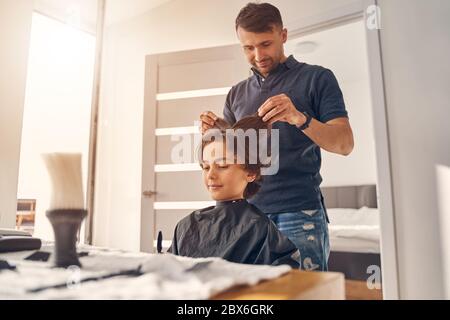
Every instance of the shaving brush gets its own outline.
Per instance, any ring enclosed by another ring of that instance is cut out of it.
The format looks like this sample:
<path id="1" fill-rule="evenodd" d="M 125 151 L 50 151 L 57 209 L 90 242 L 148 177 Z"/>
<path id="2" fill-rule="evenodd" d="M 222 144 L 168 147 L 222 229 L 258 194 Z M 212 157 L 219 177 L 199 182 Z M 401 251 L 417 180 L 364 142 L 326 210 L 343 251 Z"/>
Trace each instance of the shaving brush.
<path id="1" fill-rule="evenodd" d="M 50 201 L 50 206 L 46 213 L 54 231 L 55 245 L 52 259 L 55 266 L 65 268 L 74 265 L 81 267 L 76 248 L 77 236 L 82 222 L 88 213 L 84 208 L 84 202 L 81 167 L 81 154 L 57 153 L 51 154 L 43 154 L 43 158 L 51 180 L 52 190 Z"/>

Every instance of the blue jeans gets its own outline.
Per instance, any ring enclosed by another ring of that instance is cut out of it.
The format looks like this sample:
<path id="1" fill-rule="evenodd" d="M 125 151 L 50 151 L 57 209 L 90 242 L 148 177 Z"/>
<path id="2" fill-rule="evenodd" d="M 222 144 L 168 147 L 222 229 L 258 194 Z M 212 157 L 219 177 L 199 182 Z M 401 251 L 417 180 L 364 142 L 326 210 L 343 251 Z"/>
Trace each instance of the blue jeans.
<path id="1" fill-rule="evenodd" d="M 295 246 L 299 249 L 301 257 L 301 268 L 305 270 L 328 271 L 328 259 L 330 251 L 328 228 L 325 212 L 323 208 L 314 210 L 303 210 L 298 212 L 276 213 L 267 215 L 277 226 L 279 230 L 293 242 Z"/>

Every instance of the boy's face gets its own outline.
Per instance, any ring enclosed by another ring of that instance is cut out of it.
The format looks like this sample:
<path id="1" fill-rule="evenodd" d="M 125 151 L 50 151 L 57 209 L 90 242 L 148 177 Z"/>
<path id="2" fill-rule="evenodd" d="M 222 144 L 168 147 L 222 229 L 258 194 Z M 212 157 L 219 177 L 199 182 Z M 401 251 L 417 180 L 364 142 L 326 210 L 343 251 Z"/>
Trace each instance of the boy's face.
<path id="1" fill-rule="evenodd" d="M 237 34 L 242 46 L 248 62 L 255 68 L 265 77 L 285 58 L 283 46 L 287 39 L 287 30 L 277 26 L 273 26 L 272 31 L 261 33 L 250 32 L 238 26 Z"/>
<path id="2" fill-rule="evenodd" d="M 243 165 L 235 163 L 233 152 L 227 152 L 224 142 L 210 142 L 203 150 L 203 161 L 201 165 L 203 170 L 203 180 L 213 199 L 217 201 L 222 201 L 239 199 L 243 198 L 244 191 L 248 183 L 255 180 L 255 176 L 245 171 Z"/>

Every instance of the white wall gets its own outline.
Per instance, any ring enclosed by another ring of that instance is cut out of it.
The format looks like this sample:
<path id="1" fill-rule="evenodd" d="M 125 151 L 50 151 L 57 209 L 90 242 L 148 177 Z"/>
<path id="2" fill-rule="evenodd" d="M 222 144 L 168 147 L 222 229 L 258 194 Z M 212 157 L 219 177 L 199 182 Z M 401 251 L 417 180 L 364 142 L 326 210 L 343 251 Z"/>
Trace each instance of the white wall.
<path id="1" fill-rule="evenodd" d="M 444 293 L 442 261 L 445 254 L 448 258 L 449 251 L 441 251 L 438 201 L 448 203 L 450 199 L 449 194 L 438 200 L 436 171 L 438 165 L 450 166 L 450 86 L 450 2 L 446 0 L 423 1 L 419 0 L 380 0 L 382 29 L 381 34 L 382 56 L 384 68 L 389 137 L 391 149 L 395 218 L 397 235 L 400 294 L 402 298 L 412 299 L 421 298 L 442 298 Z"/>
<path id="2" fill-rule="evenodd" d="M 1 0 L 0 5 L 0 87 L 0 227 L 12 228 L 15 226 L 16 202 L 18 179 L 19 159 L 23 109 L 25 93 L 27 61 L 33 4 L 33 0 Z"/>
<path id="3" fill-rule="evenodd" d="M 354 137 L 354 148 L 351 154 L 345 157 L 322 150 L 322 163 L 321 174 L 323 178 L 322 186 L 341 186 L 352 185 L 377 184 L 377 180 L 375 146 L 370 86 L 368 77 L 359 81 L 341 83 L 341 89 L 343 93 Z"/>
<path id="4" fill-rule="evenodd" d="M 149 54 L 225 45 L 238 42 L 234 31 L 234 21 L 238 11 L 249 1 L 245 0 L 189 0 L 174 0 L 133 19 L 107 27 L 104 37 L 105 41 L 103 55 L 98 152 L 96 179 L 97 183 L 95 203 L 94 244 L 134 250 L 139 250 L 140 224 L 142 138 L 142 126 L 144 87 L 144 57 Z M 286 26 L 297 23 L 303 19 L 346 5 L 359 3 L 359 0 L 284 0 L 270 1 L 280 9 Z"/>

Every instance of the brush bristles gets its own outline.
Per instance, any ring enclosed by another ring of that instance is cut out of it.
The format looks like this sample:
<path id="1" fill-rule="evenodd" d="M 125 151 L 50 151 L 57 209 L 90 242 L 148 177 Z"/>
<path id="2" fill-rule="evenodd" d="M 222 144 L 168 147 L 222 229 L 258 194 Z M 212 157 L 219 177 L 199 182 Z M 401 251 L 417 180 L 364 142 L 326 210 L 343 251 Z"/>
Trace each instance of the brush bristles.
<path id="1" fill-rule="evenodd" d="M 82 180 L 81 159 L 81 154 L 75 153 L 53 153 L 49 154 L 43 154 L 42 156 L 46 165 L 50 177 L 52 188 L 49 210 L 64 209 L 84 209 L 84 200 Z"/>

